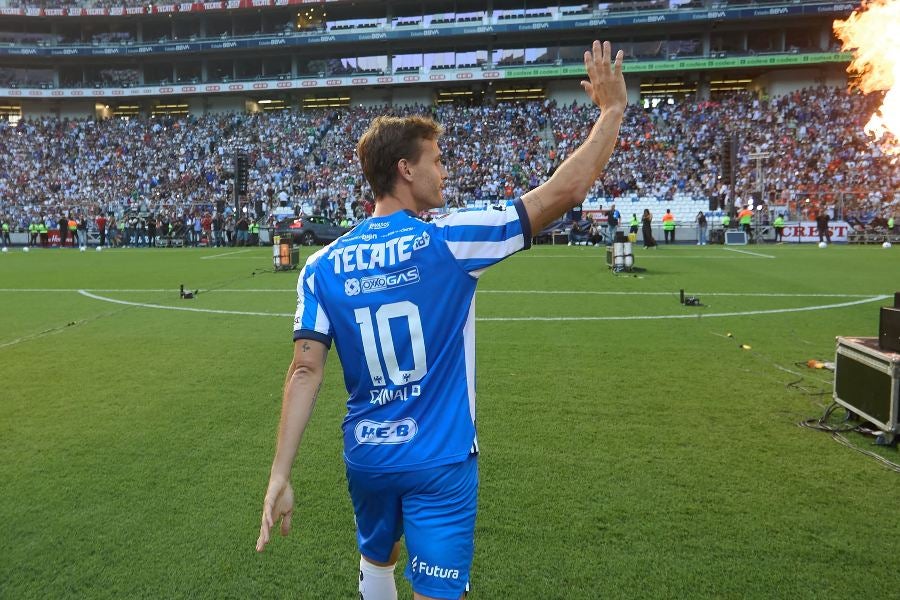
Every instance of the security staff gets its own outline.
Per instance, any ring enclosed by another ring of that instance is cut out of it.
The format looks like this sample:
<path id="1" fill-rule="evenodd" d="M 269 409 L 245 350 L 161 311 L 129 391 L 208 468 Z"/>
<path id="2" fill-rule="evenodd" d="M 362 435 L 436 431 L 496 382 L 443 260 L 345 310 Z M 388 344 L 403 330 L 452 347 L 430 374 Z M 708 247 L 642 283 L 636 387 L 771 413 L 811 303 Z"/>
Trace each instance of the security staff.
<path id="1" fill-rule="evenodd" d="M 633 213 L 632 217 L 629 224 L 630 230 L 629 228 L 629 233 L 634 234 L 638 232 L 639 225 L 639 221 L 635 213 Z"/>
<path id="2" fill-rule="evenodd" d="M 775 232 L 775 243 L 782 243 L 783 239 L 784 219 L 782 215 L 778 215 L 774 221 L 773 225 Z"/>
<path id="3" fill-rule="evenodd" d="M 665 243 L 667 244 L 675 242 L 675 220 L 674 215 L 671 214 L 671 210 L 668 208 L 662 218 Z"/>
<path id="4" fill-rule="evenodd" d="M 2 242 L 5 247 L 11 245 L 10 234 L 10 226 L 8 220 L 4 218 L 2 221 L 2 224 L 0 224 L 0 233 L 2 233 Z"/>
<path id="5" fill-rule="evenodd" d="M 41 246 L 46 247 L 48 244 L 48 238 L 49 228 L 43 220 L 39 222 L 38 229 L 40 240 Z"/>
<path id="6" fill-rule="evenodd" d="M 745 205 L 738 215 L 738 220 L 742 229 L 747 235 L 748 241 L 752 240 L 752 224 L 753 212 L 748 205 Z"/>

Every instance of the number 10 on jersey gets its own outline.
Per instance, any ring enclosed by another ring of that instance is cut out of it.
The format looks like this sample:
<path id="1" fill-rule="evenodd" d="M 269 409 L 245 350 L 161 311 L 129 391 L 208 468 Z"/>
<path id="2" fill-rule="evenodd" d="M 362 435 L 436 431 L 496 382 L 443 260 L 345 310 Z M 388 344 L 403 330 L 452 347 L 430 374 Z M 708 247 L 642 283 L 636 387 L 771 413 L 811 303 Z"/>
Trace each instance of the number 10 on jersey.
<path id="1" fill-rule="evenodd" d="M 383 305 L 374 312 L 374 324 L 371 308 L 367 307 L 355 309 L 354 314 L 356 321 L 359 325 L 366 362 L 373 385 L 378 386 L 386 385 L 384 373 L 386 369 L 390 383 L 400 386 L 421 380 L 427 372 L 427 362 L 423 331 L 418 307 L 410 301 L 402 301 Z M 410 340 L 410 348 L 412 352 L 412 370 L 401 370 L 390 325 L 390 319 L 406 319 Z"/>

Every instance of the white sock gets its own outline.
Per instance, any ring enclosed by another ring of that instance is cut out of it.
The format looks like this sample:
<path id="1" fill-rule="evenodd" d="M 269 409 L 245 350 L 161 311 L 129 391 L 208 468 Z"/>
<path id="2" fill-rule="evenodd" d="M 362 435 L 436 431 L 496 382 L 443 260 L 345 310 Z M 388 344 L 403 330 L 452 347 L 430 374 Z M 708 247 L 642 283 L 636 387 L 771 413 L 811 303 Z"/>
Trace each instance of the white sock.
<path id="1" fill-rule="evenodd" d="M 359 584 L 360 600 L 397 600 L 397 591 L 394 576 L 395 565 L 384 567 L 377 566 L 367 561 L 362 556 L 360 561 Z"/>

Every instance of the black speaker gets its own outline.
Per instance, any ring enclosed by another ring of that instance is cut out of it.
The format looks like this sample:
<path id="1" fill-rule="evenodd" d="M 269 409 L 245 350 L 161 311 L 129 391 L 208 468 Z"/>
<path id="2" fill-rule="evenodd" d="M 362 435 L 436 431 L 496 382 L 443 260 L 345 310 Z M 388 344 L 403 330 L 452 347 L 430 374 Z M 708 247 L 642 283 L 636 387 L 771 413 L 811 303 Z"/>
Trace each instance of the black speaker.
<path id="1" fill-rule="evenodd" d="M 710 199 L 709 197 L 709 202 L 708 207 L 710 211 L 717 211 L 719 202 L 717 198 L 713 197 L 711 197 Z"/>
<path id="2" fill-rule="evenodd" d="M 234 160 L 235 184 L 239 194 L 247 194 L 248 188 L 249 172 L 249 157 L 245 154 L 240 153 L 235 155 Z"/>
<path id="3" fill-rule="evenodd" d="M 882 351 L 900 353 L 900 308 L 881 307 L 880 311 L 879 328 L 879 347 Z"/>
<path id="4" fill-rule="evenodd" d="M 215 204 L 216 204 L 216 211 L 221 214 L 223 214 L 225 209 L 225 201 L 223 200 L 217 200 Z"/>

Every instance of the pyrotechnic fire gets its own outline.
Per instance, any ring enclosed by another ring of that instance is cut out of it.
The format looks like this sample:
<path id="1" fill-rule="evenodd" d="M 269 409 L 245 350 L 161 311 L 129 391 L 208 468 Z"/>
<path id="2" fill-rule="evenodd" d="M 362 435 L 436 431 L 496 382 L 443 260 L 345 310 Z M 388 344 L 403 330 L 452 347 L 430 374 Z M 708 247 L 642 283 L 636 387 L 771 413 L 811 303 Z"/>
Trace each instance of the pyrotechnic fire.
<path id="1" fill-rule="evenodd" d="M 866 133 L 872 136 L 886 154 L 900 156 L 900 86 L 894 87 L 900 80 L 900 0 L 864 0 L 861 8 L 853 12 L 847 20 L 836 20 L 833 25 L 834 31 L 841 41 L 843 51 L 853 51 L 854 55 L 847 72 L 858 74 L 858 78 L 852 84 L 866 94 L 878 91 L 886 91 L 883 103 L 864 127 Z"/>

